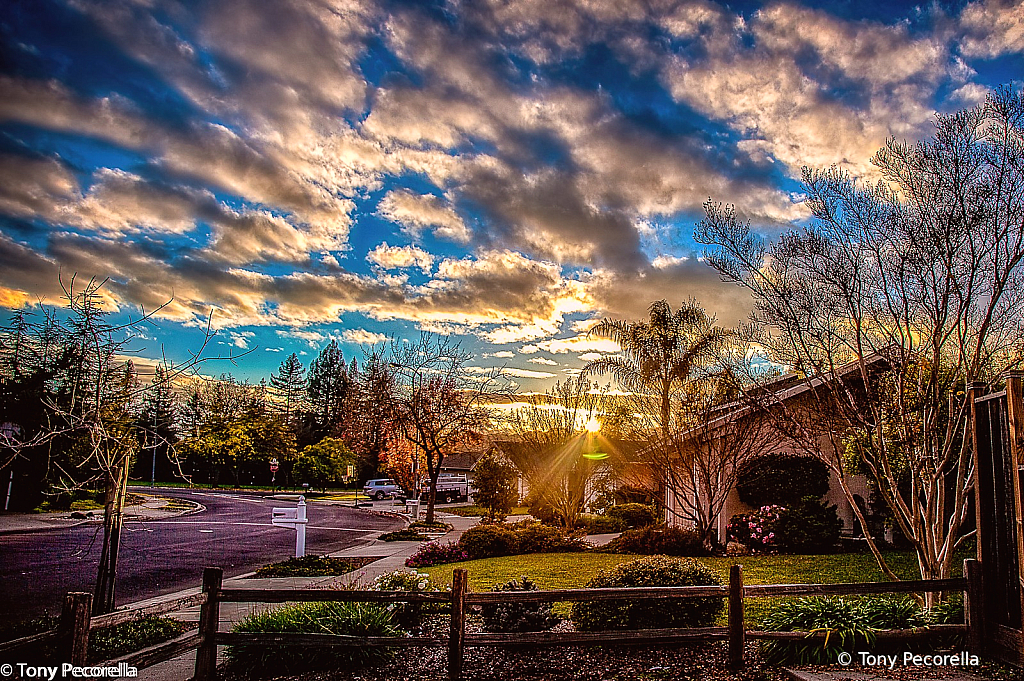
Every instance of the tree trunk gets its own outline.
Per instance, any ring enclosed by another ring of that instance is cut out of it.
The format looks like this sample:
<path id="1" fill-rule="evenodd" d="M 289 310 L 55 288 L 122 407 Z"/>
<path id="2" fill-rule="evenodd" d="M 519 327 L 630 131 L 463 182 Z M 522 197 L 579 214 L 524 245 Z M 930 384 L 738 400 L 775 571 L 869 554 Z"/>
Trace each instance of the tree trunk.
<path id="1" fill-rule="evenodd" d="M 92 606 L 94 616 L 113 612 L 115 605 L 115 586 L 124 507 L 126 503 L 129 461 L 125 458 L 121 461 L 118 467 L 113 470 L 107 481 L 104 520 L 104 534 L 100 562 L 97 575 Z"/>

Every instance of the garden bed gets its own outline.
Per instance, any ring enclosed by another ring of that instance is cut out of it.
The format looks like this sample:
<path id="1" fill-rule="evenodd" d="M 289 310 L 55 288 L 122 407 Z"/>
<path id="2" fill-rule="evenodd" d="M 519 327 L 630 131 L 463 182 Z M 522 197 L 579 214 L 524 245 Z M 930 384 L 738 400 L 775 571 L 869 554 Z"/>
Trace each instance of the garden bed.
<path id="1" fill-rule="evenodd" d="M 343 575 L 361 568 L 370 563 L 380 559 L 382 557 L 355 557 L 337 558 L 310 555 L 299 558 L 291 558 L 285 561 L 261 567 L 250 578 L 256 579 L 263 578 L 288 577 L 318 577 Z"/>

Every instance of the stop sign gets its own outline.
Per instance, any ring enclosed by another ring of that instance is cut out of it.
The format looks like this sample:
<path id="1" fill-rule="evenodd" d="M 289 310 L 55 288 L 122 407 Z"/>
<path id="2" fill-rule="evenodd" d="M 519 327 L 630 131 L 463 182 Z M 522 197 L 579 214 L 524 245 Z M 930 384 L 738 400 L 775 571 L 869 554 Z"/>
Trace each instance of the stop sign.
<path id="1" fill-rule="evenodd" d="M 272 473 L 278 471 L 278 460 L 275 458 L 270 461 L 270 470 Z"/>

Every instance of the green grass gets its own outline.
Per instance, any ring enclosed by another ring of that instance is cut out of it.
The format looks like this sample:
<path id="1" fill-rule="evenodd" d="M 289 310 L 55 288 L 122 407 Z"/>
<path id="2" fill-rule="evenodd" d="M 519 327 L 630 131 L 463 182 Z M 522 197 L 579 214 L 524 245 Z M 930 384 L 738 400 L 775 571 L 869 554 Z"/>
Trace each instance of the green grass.
<path id="1" fill-rule="evenodd" d="M 450 585 L 454 568 L 468 569 L 471 590 L 480 591 L 490 590 L 491 586 L 524 576 L 532 580 L 542 589 L 583 588 L 600 571 L 640 557 L 632 555 L 592 553 L 557 553 L 553 554 L 534 554 L 475 560 L 423 569 L 437 585 Z M 727 585 L 730 566 L 736 564 L 743 565 L 744 584 L 839 583 L 887 581 L 869 553 L 806 556 L 790 555 L 697 558 L 713 569 Z M 919 574 L 913 552 L 885 552 L 885 557 L 890 567 L 903 579 L 918 579 Z M 758 625 L 766 614 L 779 599 L 769 598 L 752 598 L 745 601 L 745 616 L 751 624 Z M 955 569 L 953 577 L 961 576 Z M 555 610 L 567 614 L 560 607 Z"/>
<path id="2" fill-rule="evenodd" d="M 343 575 L 358 569 L 375 559 L 367 557 L 337 558 L 324 556 L 308 555 L 301 558 L 290 558 L 284 561 L 261 567 L 256 571 L 255 578 L 276 577 L 310 577 Z"/>
<path id="3" fill-rule="evenodd" d="M 477 505 L 470 505 L 451 508 L 442 508 L 444 512 L 464 517 L 470 517 L 483 516 L 487 513 L 485 509 Z M 513 507 L 508 515 L 529 515 L 529 507 Z"/>

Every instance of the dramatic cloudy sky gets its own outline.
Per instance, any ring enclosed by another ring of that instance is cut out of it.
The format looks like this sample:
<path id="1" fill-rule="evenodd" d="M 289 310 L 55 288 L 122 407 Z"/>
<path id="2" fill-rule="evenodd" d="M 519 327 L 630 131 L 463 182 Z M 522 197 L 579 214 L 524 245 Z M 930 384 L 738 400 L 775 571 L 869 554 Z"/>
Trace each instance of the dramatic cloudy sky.
<path id="1" fill-rule="evenodd" d="M 927 135 L 932 114 L 973 105 L 991 88 L 1024 75 L 1024 11 L 1019 3 L 780 2 L 767 4 L 620 0 L 517 0 L 417 2 L 358 0 L 121 0 L 9 1 L 0 15 L 0 317 L 19 307 L 59 302 L 58 273 L 107 278 L 108 305 L 123 315 L 167 302 L 142 354 L 184 357 L 213 310 L 214 350 L 255 348 L 233 372 L 254 377 L 268 374 L 293 350 L 307 363 L 330 337 L 343 341 L 348 357 L 388 334 L 403 337 L 425 329 L 461 336 L 481 367 L 507 365 L 523 388 L 539 387 L 612 349 L 580 335 L 594 317 L 639 317 L 652 300 L 697 298 L 729 325 L 745 315 L 749 301 L 702 265 L 692 229 L 707 198 L 736 204 L 768 237 L 802 219 L 799 168 L 840 164 L 859 176 L 871 175 L 870 157 L 889 135 L 910 139 Z"/>

